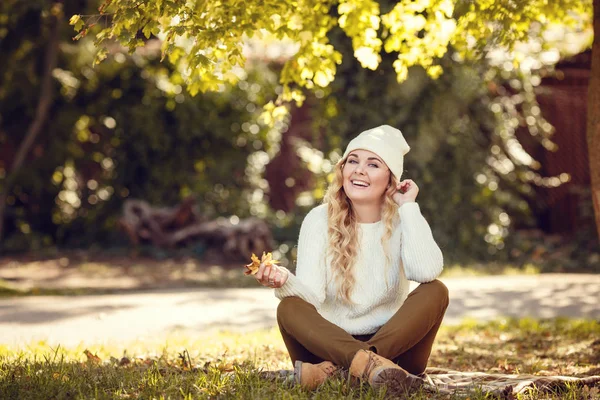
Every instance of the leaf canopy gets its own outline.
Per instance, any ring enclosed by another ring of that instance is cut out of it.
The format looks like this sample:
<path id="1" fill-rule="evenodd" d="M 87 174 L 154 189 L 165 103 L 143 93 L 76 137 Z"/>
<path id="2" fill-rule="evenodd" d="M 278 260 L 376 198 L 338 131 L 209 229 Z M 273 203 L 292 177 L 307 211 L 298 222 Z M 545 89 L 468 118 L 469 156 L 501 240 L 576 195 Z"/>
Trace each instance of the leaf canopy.
<path id="1" fill-rule="evenodd" d="M 236 81 L 235 67 L 243 67 L 246 60 L 242 46 L 248 38 L 267 35 L 279 39 L 287 38 L 297 43 L 299 51 L 285 63 L 280 78 L 283 88 L 279 101 L 304 100 L 302 89 L 316 89 L 328 86 L 335 78 L 338 66 L 342 61 L 342 54 L 329 42 L 328 33 L 338 25 L 352 41 L 354 55 L 364 68 L 375 70 L 380 64 L 382 51 L 398 55 L 393 64 L 399 83 L 407 79 L 409 66 L 421 65 L 431 77 L 436 78 L 444 71 L 439 61 L 451 46 L 461 59 L 479 58 L 487 49 L 497 46 L 511 47 L 515 42 L 525 39 L 533 27 L 554 22 L 571 25 L 590 26 L 591 20 L 592 0 L 535 0 L 524 2 L 508 0 L 403 0 L 395 2 L 367 0 L 235 0 L 221 1 L 193 0 L 158 0 L 147 2 L 132 0 L 105 0 L 100 7 L 98 16 L 72 16 L 70 23 L 79 31 L 97 23 L 104 26 L 95 35 L 95 44 L 102 50 L 113 39 L 133 51 L 153 35 L 162 38 L 162 55 L 179 66 L 179 72 L 192 94 L 217 90 L 223 83 Z M 107 55 L 100 50 L 97 63 Z"/>

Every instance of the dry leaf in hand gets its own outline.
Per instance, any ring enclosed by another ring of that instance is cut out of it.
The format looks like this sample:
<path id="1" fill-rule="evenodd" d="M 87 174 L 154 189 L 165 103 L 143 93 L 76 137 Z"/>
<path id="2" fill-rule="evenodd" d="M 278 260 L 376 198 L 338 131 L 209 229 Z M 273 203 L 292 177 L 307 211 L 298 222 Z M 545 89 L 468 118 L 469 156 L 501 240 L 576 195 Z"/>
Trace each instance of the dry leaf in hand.
<path id="1" fill-rule="evenodd" d="M 267 266 L 271 266 L 278 263 L 280 262 L 277 260 L 272 259 L 272 253 L 270 253 L 270 252 L 265 255 L 264 251 L 263 254 L 261 262 L 265 264 Z"/>
<path id="2" fill-rule="evenodd" d="M 246 265 L 245 268 L 246 268 L 245 275 L 255 275 L 258 271 L 261 263 L 263 263 L 267 266 L 271 266 L 278 263 L 279 261 L 272 259 L 272 253 L 264 253 L 263 251 L 262 260 L 259 260 L 257 256 L 253 253 L 251 257 L 251 263 Z"/>
<path id="3" fill-rule="evenodd" d="M 251 263 L 246 265 L 245 268 L 246 268 L 245 275 L 254 275 L 257 273 L 260 266 L 260 261 L 257 256 L 253 253 L 251 257 Z"/>

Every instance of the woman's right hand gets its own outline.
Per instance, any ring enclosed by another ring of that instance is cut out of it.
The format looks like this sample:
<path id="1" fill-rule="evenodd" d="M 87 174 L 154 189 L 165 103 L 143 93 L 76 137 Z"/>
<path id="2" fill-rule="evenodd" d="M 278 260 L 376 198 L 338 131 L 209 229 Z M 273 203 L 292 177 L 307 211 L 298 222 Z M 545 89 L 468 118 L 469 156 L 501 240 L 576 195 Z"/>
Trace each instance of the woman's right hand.
<path id="1" fill-rule="evenodd" d="M 258 282 L 264 286 L 272 288 L 279 288 L 283 286 L 287 280 L 288 276 L 288 271 L 274 264 L 268 265 L 261 263 L 258 272 L 254 275 Z"/>

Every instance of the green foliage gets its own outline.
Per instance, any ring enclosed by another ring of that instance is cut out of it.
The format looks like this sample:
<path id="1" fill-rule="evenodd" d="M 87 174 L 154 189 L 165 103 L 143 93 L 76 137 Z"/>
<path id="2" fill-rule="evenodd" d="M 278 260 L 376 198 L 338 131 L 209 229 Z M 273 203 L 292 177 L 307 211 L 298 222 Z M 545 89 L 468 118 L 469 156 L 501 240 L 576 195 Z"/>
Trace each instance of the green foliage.
<path id="1" fill-rule="evenodd" d="M 452 45 L 459 50 L 462 55 L 467 58 L 478 55 L 497 46 L 510 46 L 519 41 L 526 41 L 530 34 L 550 24 L 558 24 L 571 26 L 575 29 L 583 29 L 591 26 L 592 8 L 592 0 L 566 0 L 556 1 L 536 0 L 523 2 L 483 0 L 479 1 L 459 0 L 456 2 L 455 17 L 457 17 L 457 33 L 451 41 Z"/>
<path id="2" fill-rule="evenodd" d="M 442 67 L 438 65 L 433 65 L 435 61 L 440 59 L 446 53 L 451 38 L 461 33 L 456 31 L 456 21 L 452 18 L 453 10 L 453 2 L 449 0 L 420 0 L 415 2 L 409 1 L 400 1 L 388 14 L 383 17 L 384 26 L 390 31 L 384 47 L 387 53 L 397 52 L 398 56 L 393 65 L 399 82 L 405 81 L 408 76 L 408 68 L 417 65 L 424 67 L 431 77 L 436 78 L 442 73 Z"/>
<path id="3" fill-rule="evenodd" d="M 95 213 L 85 218 L 79 218 L 80 227 L 68 226 L 69 231 L 82 231 L 94 221 L 105 220 L 105 230 L 114 229 L 114 218 L 125 197 L 142 198 L 154 205 L 175 205 L 184 197 L 193 194 L 200 200 L 200 211 L 206 216 L 238 214 L 241 218 L 250 215 L 246 192 L 250 189 L 246 171 L 246 159 L 259 148 L 265 147 L 267 130 L 253 121 L 266 93 L 270 93 L 269 71 L 257 69 L 249 79 L 253 84 L 223 87 L 221 92 L 191 98 L 180 85 L 171 83 L 168 79 L 169 70 L 156 59 L 127 59 L 123 64 L 115 64 L 109 69 L 95 67 L 93 76 L 75 78 L 82 80 L 81 95 L 73 98 L 75 104 L 84 105 L 83 114 L 75 125 L 77 140 L 70 144 L 77 156 L 72 167 L 87 185 L 77 192 L 84 205 L 75 215 L 85 210 Z M 90 160 L 95 165 L 93 174 L 84 175 Z M 99 183 L 91 190 L 89 184 L 93 180 Z M 102 196 L 102 190 L 108 190 L 109 198 Z M 95 202 L 106 204 L 99 208 Z"/>
<path id="4" fill-rule="evenodd" d="M 382 2 L 387 10 L 382 14 L 376 1 L 341 0 L 267 1 L 250 0 L 179 2 L 164 0 L 140 3 L 134 0 L 105 0 L 99 9 L 100 14 L 88 16 L 83 29 L 81 17 L 74 16 L 70 23 L 78 30 L 86 30 L 103 19 L 107 22 L 95 35 L 95 43 L 101 49 L 113 39 L 132 50 L 145 44 L 143 39 L 155 34 L 163 39 L 163 57 L 167 56 L 178 68 L 192 94 L 217 88 L 219 84 L 238 80 L 231 72 L 234 66 L 244 66 L 243 42 L 246 38 L 268 34 L 280 39 L 286 37 L 299 44 L 299 51 L 286 63 L 280 75 L 284 88 L 279 101 L 302 100 L 302 95 L 296 88 L 316 89 L 327 86 L 334 80 L 342 55 L 329 43 L 328 34 L 334 27 L 341 27 L 352 40 L 354 55 L 365 68 L 376 69 L 381 60 L 381 48 L 395 55 L 394 68 L 399 82 L 405 81 L 410 66 L 423 66 L 431 77 L 437 78 L 443 70 L 439 62 L 451 45 L 462 59 L 481 56 L 481 51 L 497 45 L 510 46 L 527 36 L 534 23 L 590 24 L 592 0 L 530 1 L 526 2 L 500 1 L 403 0 L 396 2 Z"/>
<path id="5" fill-rule="evenodd" d="M 413 148 L 406 158 L 403 179 L 414 179 L 421 188 L 418 201 L 433 230 L 448 263 L 488 259 L 525 263 L 531 249 L 522 248 L 511 254 L 507 239 L 516 229 L 534 225 L 532 213 L 538 206 L 532 194 L 537 181 L 542 179 L 535 170 L 540 166 L 523 151 L 515 137 L 516 127 L 533 117 L 530 131 L 537 133 L 538 141 L 551 143 L 547 123 L 539 115 L 531 74 L 516 70 L 509 72 L 484 63 L 454 63 L 454 52 L 439 61 L 447 73 L 434 80 L 423 67 L 411 67 L 409 79 L 398 85 L 394 71 L 395 56 L 385 55 L 376 72 L 365 69 L 360 62 L 348 56 L 353 50 L 353 45 L 340 30 L 330 32 L 330 40 L 345 57 L 339 68 L 339 76 L 328 89 L 315 94 L 322 99 L 311 98 L 309 102 L 313 108 L 314 132 L 324 133 L 305 145 L 303 150 L 327 159 L 337 160 L 348 142 L 360 131 L 385 123 L 399 127 Z M 323 162 L 314 170 L 319 178 L 311 194 L 314 203 L 321 200 L 331 173 L 331 163 Z M 511 248 L 520 248 L 521 242 L 510 240 Z"/>
<path id="6" fill-rule="evenodd" d="M 40 72 L 43 68 L 43 64 L 49 31 L 48 16 L 58 12 L 59 5 L 42 1 L 21 2 L 9 0 L 0 4 L 0 51 L 3 61 L 0 66 L 0 192 L 6 190 L 6 184 L 19 143 L 35 116 L 41 84 Z M 47 228 L 51 225 L 49 217 L 56 193 L 47 192 L 41 189 L 49 184 L 48 165 L 60 160 L 63 153 L 62 149 L 56 152 L 46 153 L 48 143 L 51 136 L 33 146 L 32 152 L 39 158 L 43 154 L 43 159 L 36 166 L 41 164 L 48 169 L 37 171 L 24 167 L 22 175 L 18 176 L 7 200 L 9 206 L 7 216 L 8 225 L 13 229 L 33 233 L 29 221 L 34 214 L 38 217 L 36 223 Z M 36 207 L 32 210 L 12 206 L 18 203 L 31 201 L 35 197 Z M 56 126 L 52 125 L 46 128 L 49 135 L 54 135 L 58 138 L 64 137 L 64 132 L 55 130 Z M 28 240 L 40 246 L 44 244 L 44 237 L 32 234 Z M 37 189 L 31 191 L 23 190 L 25 180 Z M 65 3 L 66 12 L 73 12 L 69 5 Z M 62 103 L 58 98 L 55 104 L 59 108 Z M 32 166 L 26 162 L 26 167 Z"/>
<path id="7" fill-rule="evenodd" d="M 94 242 L 116 242 L 116 222 L 125 198 L 142 198 L 157 206 L 173 206 L 192 193 L 200 200 L 200 211 L 207 217 L 236 214 L 242 217 L 249 216 L 256 203 L 247 199 L 255 193 L 259 173 L 247 168 L 247 159 L 252 154 L 273 152 L 271 137 L 277 133 L 257 121 L 262 105 L 268 101 L 275 90 L 276 76 L 263 66 L 237 71 L 238 85 L 222 84 L 217 92 L 190 97 L 184 83 L 173 79 L 175 68 L 169 61 L 160 63 L 160 49 L 149 49 L 142 54 L 126 55 L 118 47 L 112 50 L 107 61 L 92 68 L 93 55 L 88 38 L 73 44 L 66 26 L 61 45 L 62 53 L 58 67 L 52 72 L 55 80 L 51 117 L 18 177 L 8 199 L 6 248 L 14 251 L 40 248 L 55 244 L 88 245 Z M 5 21 L 8 32 L 0 47 L 9 62 L 0 65 L 0 111 L 1 185 L 10 169 L 10 163 L 34 114 L 39 92 L 38 66 L 43 62 L 45 41 L 42 8 L 32 5 L 18 13 L 0 14 L 0 20 Z"/>
<path id="8" fill-rule="evenodd" d="M 535 171 L 535 161 L 524 162 L 514 154 L 515 126 L 525 125 L 551 148 L 550 131 L 537 110 L 531 77 L 518 70 L 463 61 L 497 45 L 508 45 L 521 37 L 535 19 L 552 20 L 555 16 L 573 24 L 591 5 L 565 0 L 551 4 L 499 2 L 400 1 L 256 2 L 195 2 L 114 0 L 101 2 L 100 14 L 85 14 L 79 1 L 66 1 L 64 7 L 70 24 L 80 32 L 79 41 L 72 42 L 72 29 L 64 27 L 51 117 L 9 197 L 6 247 L 13 250 L 37 249 L 55 244 L 88 246 L 92 243 L 119 243 L 115 224 L 125 198 L 143 198 L 155 205 L 172 206 L 191 193 L 200 199 L 200 211 L 208 217 L 238 215 L 268 218 L 281 245 L 278 251 L 293 255 L 298 229 L 308 207 L 323 196 L 331 166 L 350 138 L 361 130 L 386 122 L 402 128 L 413 148 L 407 159 L 405 176 L 416 180 L 422 188 L 418 199 L 449 261 L 526 256 L 537 244 L 508 238 L 515 228 L 531 225 L 531 212 L 536 206 L 532 186 L 542 179 Z M 7 62 L 0 64 L 0 186 L 10 166 L 10 159 L 34 115 L 46 39 L 45 17 L 52 12 L 52 3 L 7 1 L 0 5 L 0 49 Z M 300 196 L 297 209 L 285 216 L 267 207 L 269 188 L 263 177 L 265 167 L 278 151 L 282 133 L 288 129 L 287 106 L 271 99 L 280 92 L 281 100 L 303 102 L 306 88 L 314 92 L 308 97 L 315 125 L 309 143 L 300 144 L 299 152 L 307 168 L 318 176 L 313 190 Z M 279 69 L 279 78 L 262 63 L 245 62 L 243 42 L 252 35 L 293 39 L 300 50 Z M 566 14 L 558 5 L 572 8 Z M 520 252 L 508 253 L 515 246 Z"/>

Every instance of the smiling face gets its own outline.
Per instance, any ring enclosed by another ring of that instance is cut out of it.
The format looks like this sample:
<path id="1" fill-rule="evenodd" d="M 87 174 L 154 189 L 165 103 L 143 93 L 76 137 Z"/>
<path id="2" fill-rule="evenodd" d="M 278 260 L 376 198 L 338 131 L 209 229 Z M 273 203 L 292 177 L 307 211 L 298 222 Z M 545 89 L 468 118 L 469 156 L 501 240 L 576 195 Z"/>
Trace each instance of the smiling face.
<path id="1" fill-rule="evenodd" d="M 373 203 L 380 204 L 389 182 L 391 172 L 385 163 L 374 153 L 366 150 L 358 149 L 350 153 L 343 168 L 343 187 L 346 194 L 353 203 L 360 203 L 364 204 Z"/>

